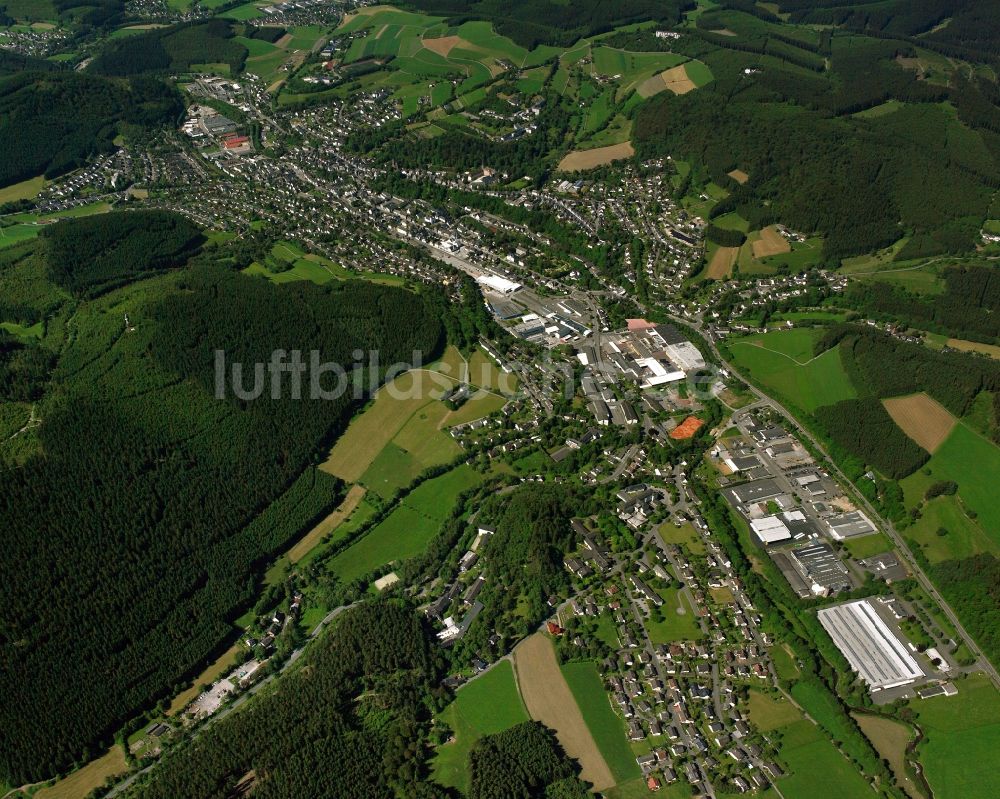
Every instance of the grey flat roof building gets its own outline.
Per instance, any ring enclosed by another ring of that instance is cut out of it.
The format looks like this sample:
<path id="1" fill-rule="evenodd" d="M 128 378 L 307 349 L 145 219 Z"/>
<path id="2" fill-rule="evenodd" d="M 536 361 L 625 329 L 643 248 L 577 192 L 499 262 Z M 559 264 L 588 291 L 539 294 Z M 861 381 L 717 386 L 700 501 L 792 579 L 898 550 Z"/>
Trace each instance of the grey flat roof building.
<path id="1" fill-rule="evenodd" d="M 905 644 L 893 632 L 868 600 L 858 600 L 818 611 L 819 620 L 853 668 L 874 691 L 910 684 L 925 675 L 908 651 Z"/>
<path id="2" fill-rule="evenodd" d="M 778 496 L 783 493 L 777 484 L 773 479 L 762 479 L 734 487 L 725 491 L 740 504 L 745 504 L 763 501 Z"/>

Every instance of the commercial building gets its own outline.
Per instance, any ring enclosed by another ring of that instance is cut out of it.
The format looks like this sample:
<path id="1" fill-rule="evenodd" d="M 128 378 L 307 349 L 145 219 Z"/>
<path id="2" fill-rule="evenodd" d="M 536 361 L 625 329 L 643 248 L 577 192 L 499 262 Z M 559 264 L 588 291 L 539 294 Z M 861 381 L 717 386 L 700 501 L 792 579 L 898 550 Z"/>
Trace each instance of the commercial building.
<path id="1" fill-rule="evenodd" d="M 852 667 L 869 686 L 872 692 L 910 684 L 925 676 L 906 646 L 879 615 L 872 603 L 867 600 L 860 600 L 818 610 L 819 620 Z"/>

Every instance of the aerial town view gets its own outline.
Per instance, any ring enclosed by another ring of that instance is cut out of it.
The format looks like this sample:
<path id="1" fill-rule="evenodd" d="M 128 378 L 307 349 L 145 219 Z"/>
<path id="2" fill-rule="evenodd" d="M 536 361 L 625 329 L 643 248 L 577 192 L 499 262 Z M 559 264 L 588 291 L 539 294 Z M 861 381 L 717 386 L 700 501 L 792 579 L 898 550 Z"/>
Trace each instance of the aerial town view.
<path id="1" fill-rule="evenodd" d="M 1000 8 L 995 0 L 122 0 L 0 0 L 0 799 L 639 799 L 1000 799 L 1000 374 Z"/>

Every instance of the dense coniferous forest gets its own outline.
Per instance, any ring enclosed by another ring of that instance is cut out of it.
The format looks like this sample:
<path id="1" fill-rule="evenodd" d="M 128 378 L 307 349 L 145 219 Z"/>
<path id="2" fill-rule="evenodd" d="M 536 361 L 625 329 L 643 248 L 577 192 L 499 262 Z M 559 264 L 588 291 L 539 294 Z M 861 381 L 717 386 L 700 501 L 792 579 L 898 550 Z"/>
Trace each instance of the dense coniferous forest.
<path id="1" fill-rule="evenodd" d="M 242 70 L 248 53 L 247 49 L 234 38 L 236 34 L 233 23 L 220 17 L 205 21 L 185 23 L 129 37 L 109 40 L 89 68 L 92 72 L 112 76 L 127 76 L 174 71 L 187 71 L 193 64 L 223 63 L 228 65 L 232 74 L 236 75 Z"/>
<path id="2" fill-rule="evenodd" d="M 576 777 L 574 763 L 567 758 L 552 732 L 539 723 L 528 721 L 499 733 L 481 738 L 470 753 L 471 781 L 469 799 L 509 799 L 514 797 L 530 799 L 584 799 L 589 795 L 584 784 Z"/>
<path id="3" fill-rule="evenodd" d="M 844 400 L 833 405 L 817 408 L 816 418 L 837 445 L 892 479 L 899 479 L 915 471 L 929 459 L 929 453 L 914 442 L 895 424 L 879 399 L 869 398 Z"/>
<path id="4" fill-rule="evenodd" d="M 82 166 L 90 156 L 110 150 L 122 124 L 149 128 L 173 121 L 182 113 L 183 107 L 178 92 L 159 81 L 143 79 L 126 84 L 76 72 L 24 72 L 0 79 L 0 149 L 5 155 L 0 161 L 0 187 L 42 175 L 51 178 Z"/>
<path id="5" fill-rule="evenodd" d="M 302 664 L 281 678 L 275 690 L 262 696 L 166 756 L 145 781 L 124 794 L 131 799 L 228 799 L 236 794 L 235 787 L 250 774 L 253 796 L 265 799 L 322 799 L 326 797 L 411 797 L 423 799 L 448 795 L 427 779 L 428 735 L 431 715 L 443 707 L 447 697 L 439 685 L 446 665 L 440 649 L 434 645 L 421 617 L 412 609 L 394 600 L 365 603 L 342 614 L 302 659 Z"/>
<path id="6" fill-rule="evenodd" d="M 41 250 L 51 281 L 80 297 L 93 297 L 117 287 L 163 270 L 184 265 L 204 240 L 200 230 L 185 217 L 170 211 L 136 211 L 69 219 L 47 228 L 41 234 Z"/>
<path id="7" fill-rule="evenodd" d="M 150 699 L 162 696 L 200 664 L 230 630 L 225 622 L 251 601 L 262 564 L 338 501 L 337 482 L 300 477 L 344 425 L 355 403 L 348 395 L 336 400 L 293 400 L 287 375 L 281 399 L 271 400 L 269 387 L 259 401 L 213 400 L 215 349 L 223 349 L 229 362 L 246 364 L 244 385 L 254 383 L 254 364 L 268 362 L 274 349 L 320 351 L 323 359 L 350 365 L 354 348 L 377 349 L 383 364 L 408 361 L 414 349 L 431 359 L 443 344 L 443 328 L 418 294 L 355 280 L 321 288 L 308 283 L 278 286 L 216 266 L 212 249 L 188 270 L 144 280 L 77 305 L 73 336 L 52 368 L 41 410 L 46 422 L 39 430 L 42 454 L 6 474 L 0 497 L 0 567 L 6 575 L 0 594 L 5 613 L 0 625 L 0 777 L 16 785 L 44 777 L 97 750 L 99 741 Z M 280 509 L 250 524 L 276 500 Z M 30 279 L 45 281 L 37 264 Z"/>
<path id="8" fill-rule="evenodd" d="M 844 299 L 849 306 L 875 318 L 896 320 L 909 326 L 962 339 L 992 343 L 1000 341 L 1000 275 L 994 266 L 985 265 L 977 267 L 954 267 L 944 270 L 945 291 L 930 298 L 909 292 L 903 288 L 881 281 L 851 284 Z"/>

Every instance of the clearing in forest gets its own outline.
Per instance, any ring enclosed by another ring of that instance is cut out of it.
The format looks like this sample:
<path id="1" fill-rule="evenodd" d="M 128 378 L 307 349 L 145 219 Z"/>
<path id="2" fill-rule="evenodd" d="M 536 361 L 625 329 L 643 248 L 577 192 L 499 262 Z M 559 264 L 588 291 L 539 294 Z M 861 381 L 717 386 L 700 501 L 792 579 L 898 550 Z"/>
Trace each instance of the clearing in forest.
<path id="1" fill-rule="evenodd" d="M 755 258 L 763 258 L 768 256 L 787 253 L 791 251 L 791 247 L 787 240 L 779 233 L 776 227 L 769 226 L 760 231 L 760 238 L 752 243 L 753 254 Z"/>
<path id="2" fill-rule="evenodd" d="M 581 764 L 581 779 L 591 783 L 596 791 L 600 791 L 615 785 L 615 779 L 588 728 L 559 667 L 551 640 L 542 633 L 535 633 L 514 649 L 514 664 L 521 695 L 531 717 L 554 730 L 560 743 L 568 755 Z"/>
<path id="3" fill-rule="evenodd" d="M 666 89 L 667 89 L 678 95 L 685 94 L 697 87 L 688 74 L 684 64 L 665 71 L 659 75 Z"/>
<path id="4" fill-rule="evenodd" d="M 924 392 L 904 397 L 884 399 L 882 403 L 892 418 L 905 434 L 920 446 L 933 454 L 948 437 L 957 421 L 950 412 Z"/>
<path id="5" fill-rule="evenodd" d="M 616 160 L 628 158 L 634 155 L 634 149 L 630 141 L 622 143 L 598 148 L 570 152 L 560 162 L 557 168 L 561 171 L 577 171 L 590 169 L 608 164 Z"/>
<path id="6" fill-rule="evenodd" d="M 747 173 L 743 171 L 738 169 L 734 169 L 726 173 L 740 184 L 744 184 L 748 181 L 749 177 Z"/>

